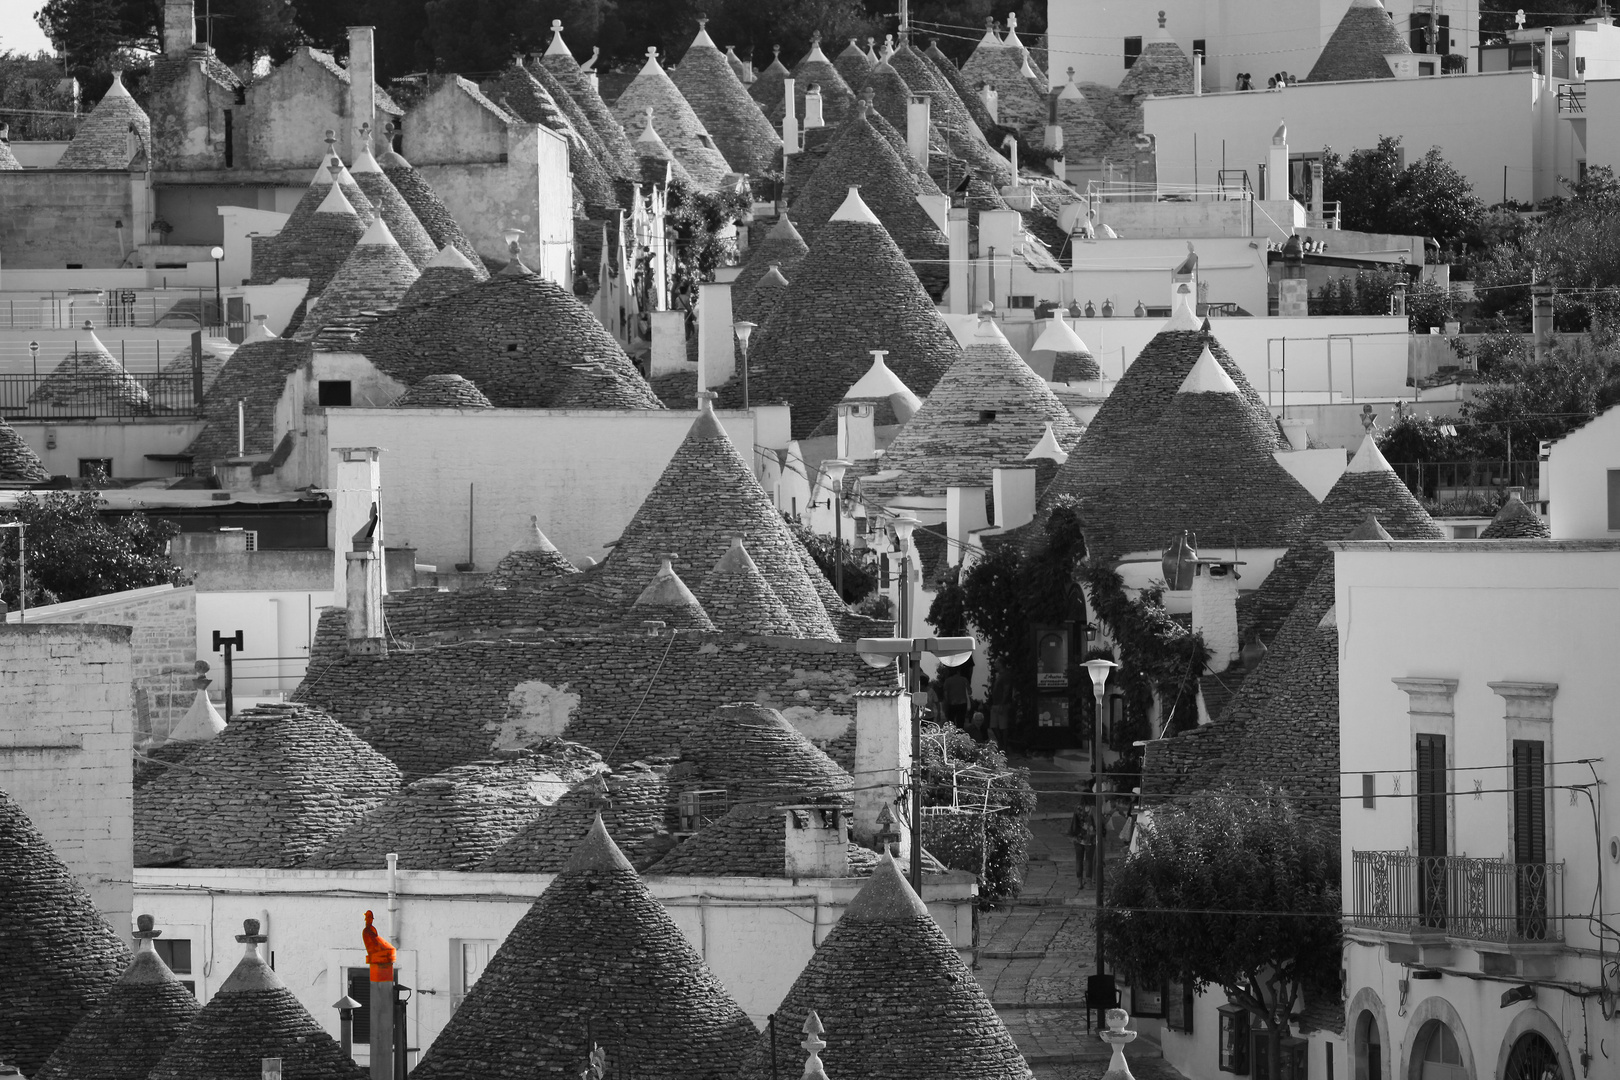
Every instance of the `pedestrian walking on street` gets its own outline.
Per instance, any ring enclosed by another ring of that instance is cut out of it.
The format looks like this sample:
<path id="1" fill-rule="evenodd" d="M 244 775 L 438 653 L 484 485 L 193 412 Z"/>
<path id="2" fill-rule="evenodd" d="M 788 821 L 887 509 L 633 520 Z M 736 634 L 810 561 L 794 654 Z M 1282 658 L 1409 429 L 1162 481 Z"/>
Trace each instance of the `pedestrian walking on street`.
<path id="1" fill-rule="evenodd" d="M 971 695 L 971 684 L 966 674 L 960 668 L 950 669 L 941 681 L 941 694 L 943 698 L 947 717 L 952 725 L 960 729 L 965 729 L 968 720 Z"/>
<path id="2" fill-rule="evenodd" d="M 1005 753 L 1009 751 L 1009 738 L 1012 720 L 1013 706 L 1013 692 L 1012 681 L 1004 670 L 998 669 L 993 673 L 989 707 L 989 722 L 991 734 L 998 747 Z"/>
<path id="3" fill-rule="evenodd" d="M 1097 838 L 1091 812 L 1083 800 L 1081 805 L 1077 806 L 1071 817 L 1068 832 L 1072 839 L 1077 863 L 1076 874 L 1082 886 L 1089 885 L 1094 865 Z"/>

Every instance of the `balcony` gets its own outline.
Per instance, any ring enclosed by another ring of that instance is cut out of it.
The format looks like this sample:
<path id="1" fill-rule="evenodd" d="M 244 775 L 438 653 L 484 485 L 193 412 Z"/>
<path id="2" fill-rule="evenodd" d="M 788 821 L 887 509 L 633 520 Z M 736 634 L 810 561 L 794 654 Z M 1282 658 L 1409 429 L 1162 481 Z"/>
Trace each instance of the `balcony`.
<path id="1" fill-rule="evenodd" d="M 1353 912 L 1348 919 L 1354 927 L 1410 936 L 1512 944 L 1556 944 L 1563 940 L 1563 863 L 1520 864 L 1501 859 L 1487 859 L 1458 856 L 1419 856 L 1403 851 L 1353 851 Z"/>

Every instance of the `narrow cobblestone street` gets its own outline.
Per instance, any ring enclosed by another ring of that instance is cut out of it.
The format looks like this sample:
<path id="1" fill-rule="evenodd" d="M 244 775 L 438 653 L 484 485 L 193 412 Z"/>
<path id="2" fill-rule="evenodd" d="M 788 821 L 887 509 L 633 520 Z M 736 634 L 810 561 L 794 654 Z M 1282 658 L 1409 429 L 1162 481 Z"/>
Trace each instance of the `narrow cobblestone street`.
<path id="1" fill-rule="evenodd" d="M 1066 826 L 1078 798 L 1074 791 L 1081 775 L 1047 758 L 1017 758 L 1013 764 L 1030 768 L 1031 782 L 1039 794 L 1039 806 L 1031 826 L 1033 837 L 1024 889 L 1018 899 L 981 914 L 978 978 L 1039 1080 L 1098 1080 L 1106 1070 L 1111 1053 L 1089 1026 L 1084 1003 L 1086 978 L 1092 971 L 1095 945 L 1094 898 L 1089 889 L 1082 893 Z M 1141 1037 L 1126 1050 L 1130 1067 L 1137 1080 L 1183 1080 L 1182 1075 L 1163 1061 L 1157 1045 Z"/>

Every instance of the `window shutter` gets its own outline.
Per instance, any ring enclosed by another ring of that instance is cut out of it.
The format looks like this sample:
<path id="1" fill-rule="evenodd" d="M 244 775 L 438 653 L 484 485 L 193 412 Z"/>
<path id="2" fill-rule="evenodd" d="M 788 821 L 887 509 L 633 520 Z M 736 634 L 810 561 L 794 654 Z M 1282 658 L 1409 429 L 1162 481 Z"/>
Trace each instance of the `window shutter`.
<path id="1" fill-rule="evenodd" d="M 1416 744 L 1416 764 L 1418 835 L 1418 855 L 1423 856 L 1442 856 L 1446 854 L 1445 795 L 1446 789 L 1445 737 L 1441 735 L 1419 735 Z"/>
<path id="2" fill-rule="evenodd" d="M 1545 753 L 1544 742 L 1515 740 L 1513 744 L 1514 832 L 1514 860 L 1520 864 L 1546 863 L 1545 796 Z"/>

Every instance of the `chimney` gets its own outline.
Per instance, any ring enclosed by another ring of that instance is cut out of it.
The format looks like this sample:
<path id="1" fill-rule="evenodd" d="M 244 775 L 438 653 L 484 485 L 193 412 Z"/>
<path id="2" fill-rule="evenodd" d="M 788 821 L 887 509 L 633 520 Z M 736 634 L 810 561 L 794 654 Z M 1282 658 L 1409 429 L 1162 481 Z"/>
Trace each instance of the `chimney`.
<path id="1" fill-rule="evenodd" d="M 981 100 L 993 123 L 1000 123 L 999 116 L 999 101 L 998 94 L 995 88 L 987 82 L 982 87 L 980 92 Z"/>
<path id="2" fill-rule="evenodd" d="M 686 313 L 681 310 L 655 310 L 649 314 L 652 326 L 651 376 L 655 377 L 667 373 L 688 370 L 686 350 Z"/>
<path id="3" fill-rule="evenodd" d="M 1192 92 L 1194 96 L 1202 96 L 1204 88 L 1203 83 L 1203 73 L 1204 55 L 1201 51 L 1194 51 L 1192 61 Z"/>
<path id="4" fill-rule="evenodd" d="M 1280 122 L 1268 146 L 1265 176 L 1265 190 L 1262 197 L 1267 200 L 1281 200 L 1289 198 L 1289 148 L 1285 123 Z"/>
<path id="5" fill-rule="evenodd" d="M 825 126 L 823 114 L 823 100 L 820 88 L 813 84 L 807 89 L 805 105 L 804 129 L 807 131 Z"/>
<path id="6" fill-rule="evenodd" d="M 873 847 L 883 832 L 903 846 L 909 837 L 903 822 L 906 815 L 894 809 L 907 799 L 908 780 L 911 764 L 911 696 L 898 687 L 856 691 L 854 774 L 862 779 L 854 791 L 854 832 L 857 842 Z"/>
<path id="7" fill-rule="evenodd" d="M 1036 470 L 1032 468 L 997 468 L 992 470 L 992 487 L 996 526 L 1000 529 L 1014 529 L 1034 520 L 1036 501 Z"/>
<path id="8" fill-rule="evenodd" d="M 980 486 L 951 486 L 946 491 L 947 565 L 955 566 L 961 563 L 965 546 L 969 543 L 972 533 L 989 527 L 985 506 L 985 489 Z"/>
<path id="9" fill-rule="evenodd" d="M 970 260 L 969 255 L 969 210 L 965 207 L 953 207 L 949 210 L 946 231 L 948 242 L 949 280 L 947 309 L 950 314 L 965 315 L 972 310 L 968 282 Z"/>
<path id="10" fill-rule="evenodd" d="M 699 364 L 698 389 L 718 389 L 732 378 L 736 369 L 736 345 L 733 324 L 732 285 L 728 282 L 707 282 L 699 284 L 698 325 Z"/>
<path id="11" fill-rule="evenodd" d="M 380 542 L 381 526 L 377 504 L 372 503 L 368 521 L 352 536 L 352 550 L 345 552 L 347 577 L 346 584 L 348 639 L 348 653 L 358 655 L 387 656 L 387 647 L 383 632 L 383 556 Z"/>
<path id="12" fill-rule="evenodd" d="M 348 550 L 350 538 L 370 520 L 373 506 L 380 505 L 380 449 L 376 447 L 341 447 L 330 450 L 334 457 L 329 465 L 327 493 L 333 503 L 329 516 L 334 558 L 334 593 L 338 596 L 346 595 L 348 578 Z M 384 550 L 380 524 L 377 539 L 378 551 Z"/>
<path id="13" fill-rule="evenodd" d="M 165 0 L 163 8 L 163 51 L 166 58 L 184 58 L 197 41 L 194 0 Z"/>
<path id="14" fill-rule="evenodd" d="M 349 93 L 349 127 L 345 135 L 349 160 L 353 160 L 355 153 L 369 142 L 371 132 L 376 131 L 376 93 L 374 43 L 374 28 L 367 26 L 348 27 L 349 50 L 348 74 L 350 78 Z"/>
<path id="15" fill-rule="evenodd" d="M 1222 672 L 1238 658 L 1240 643 L 1236 607 L 1238 592 L 1236 565 L 1235 561 L 1199 561 L 1192 585 L 1192 626 L 1195 633 L 1201 634 L 1210 652 L 1210 669 L 1216 673 Z"/>
<path id="16" fill-rule="evenodd" d="M 789 77 L 783 80 L 785 108 L 781 134 L 785 154 L 790 155 L 800 152 L 799 123 L 796 113 L 796 80 Z"/>
<path id="17" fill-rule="evenodd" d="M 785 834 L 785 876 L 792 879 L 809 878 L 840 878 L 850 876 L 848 852 L 849 837 L 845 811 L 838 805 L 796 805 L 783 807 Z"/>
<path id="18" fill-rule="evenodd" d="M 908 103 L 907 112 L 907 147 L 912 156 L 924 169 L 928 168 L 930 159 L 929 146 L 929 132 L 931 121 L 931 100 L 925 95 L 912 95 Z"/>
<path id="19" fill-rule="evenodd" d="M 838 407 L 837 457 L 852 461 L 870 459 L 876 455 L 875 432 L 875 413 L 873 404 L 860 402 L 839 402 Z"/>

